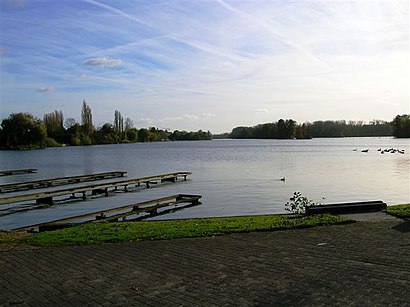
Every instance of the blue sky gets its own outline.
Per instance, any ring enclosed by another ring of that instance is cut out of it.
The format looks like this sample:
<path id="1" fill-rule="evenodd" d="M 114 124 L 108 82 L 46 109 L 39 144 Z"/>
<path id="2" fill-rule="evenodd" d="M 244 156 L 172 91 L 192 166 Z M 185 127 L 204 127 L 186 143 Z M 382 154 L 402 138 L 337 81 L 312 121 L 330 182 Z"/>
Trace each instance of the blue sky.
<path id="1" fill-rule="evenodd" d="M 65 118 L 73 117 L 79 120 L 82 102 L 85 98 L 92 111 L 95 126 L 113 121 L 115 109 L 133 120 L 136 127 L 154 126 L 165 129 L 210 130 L 215 133 L 226 132 L 239 125 L 253 125 L 289 117 L 300 122 L 324 119 L 369 120 L 376 119 L 391 120 L 396 114 L 409 113 L 409 2 L 389 0 L 381 1 L 324 1 L 230 1 L 226 0 L 204 1 L 169 1 L 37 0 L 0 0 L 0 63 L 1 119 L 15 112 L 28 112 L 40 118 L 46 113 L 62 109 Z"/>

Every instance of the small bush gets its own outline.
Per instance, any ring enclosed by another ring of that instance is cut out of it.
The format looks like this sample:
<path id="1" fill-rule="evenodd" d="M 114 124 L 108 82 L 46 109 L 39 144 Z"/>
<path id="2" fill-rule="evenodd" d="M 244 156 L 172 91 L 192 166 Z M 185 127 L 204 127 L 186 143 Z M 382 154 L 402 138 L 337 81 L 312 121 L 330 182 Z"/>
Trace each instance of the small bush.
<path id="1" fill-rule="evenodd" d="M 289 199 L 291 200 L 285 204 L 285 210 L 296 214 L 301 214 L 305 212 L 305 206 L 311 206 L 318 205 L 311 200 L 301 194 L 301 192 L 294 192 L 293 196 Z"/>
<path id="2" fill-rule="evenodd" d="M 53 138 L 47 137 L 46 140 L 46 147 L 56 147 L 60 145 L 53 139 Z"/>

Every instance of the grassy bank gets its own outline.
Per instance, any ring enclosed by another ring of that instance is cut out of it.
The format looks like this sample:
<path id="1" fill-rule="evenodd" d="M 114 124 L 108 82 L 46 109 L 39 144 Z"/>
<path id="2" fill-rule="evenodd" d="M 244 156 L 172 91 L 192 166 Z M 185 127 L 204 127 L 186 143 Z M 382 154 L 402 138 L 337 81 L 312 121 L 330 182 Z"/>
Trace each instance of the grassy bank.
<path id="1" fill-rule="evenodd" d="M 336 216 L 328 215 L 308 216 L 310 217 L 291 215 L 273 215 L 269 216 L 253 216 L 221 218 L 196 219 L 163 221 L 128 222 L 95 224 L 86 224 L 54 231 L 45 232 L 31 235 L 23 239 L 26 244 L 40 246 L 94 244 L 98 244 L 110 242 L 121 242 L 183 238 L 221 235 L 229 233 L 236 233 L 258 231 L 267 231 L 285 229 L 313 227 L 316 226 L 337 224 L 349 222 L 348 220 Z"/>
<path id="2" fill-rule="evenodd" d="M 400 218 L 410 218 L 410 204 L 401 204 L 403 205 L 388 206 L 386 210 L 386 212 L 394 216 L 396 216 Z"/>

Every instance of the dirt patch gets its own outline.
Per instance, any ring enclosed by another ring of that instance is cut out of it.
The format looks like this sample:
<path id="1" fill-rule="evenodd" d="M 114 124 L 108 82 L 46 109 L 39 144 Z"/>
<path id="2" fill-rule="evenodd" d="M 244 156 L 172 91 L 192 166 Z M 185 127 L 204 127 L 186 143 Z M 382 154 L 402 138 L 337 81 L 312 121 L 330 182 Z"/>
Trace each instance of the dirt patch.
<path id="1" fill-rule="evenodd" d="M 38 248 L 33 246 L 32 246 L 25 243 L 25 239 L 30 236 L 29 234 L 14 232 L 10 232 L 0 231 L 0 252 L 8 251 L 34 249 Z"/>

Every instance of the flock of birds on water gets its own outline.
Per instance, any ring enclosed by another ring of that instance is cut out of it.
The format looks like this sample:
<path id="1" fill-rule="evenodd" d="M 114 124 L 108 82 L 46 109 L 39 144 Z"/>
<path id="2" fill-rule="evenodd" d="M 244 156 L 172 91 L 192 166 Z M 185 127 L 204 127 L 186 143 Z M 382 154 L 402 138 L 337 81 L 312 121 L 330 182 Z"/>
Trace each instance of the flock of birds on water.
<path id="1" fill-rule="evenodd" d="M 397 149 L 393 148 L 385 149 L 380 148 L 376 150 L 382 154 L 387 153 L 396 153 L 403 154 L 405 153 L 404 149 Z M 284 182 L 286 181 L 286 177 L 283 177 L 277 180 Z M 369 149 L 364 149 L 360 151 L 364 153 L 368 153 L 369 151 Z M 358 151 L 356 147 L 353 151 Z M 325 199 L 324 197 L 323 199 Z"/>
<path id="2" fill-rule="evenodd" d="M 380 148 L 376 150 L 382 154 L 387 153 L 396 153 L 403 154 L 406 152 L 402 149 L 397 149 L 393 148 L 385 149 Z M 364 149 L 360 151 L 365 153 L 369 152 L 369 149 Z M 357 151 L 357 148 L 356 148 L 352 150 L 355 151 Z"/>

